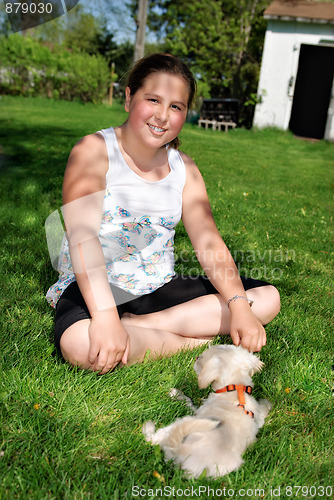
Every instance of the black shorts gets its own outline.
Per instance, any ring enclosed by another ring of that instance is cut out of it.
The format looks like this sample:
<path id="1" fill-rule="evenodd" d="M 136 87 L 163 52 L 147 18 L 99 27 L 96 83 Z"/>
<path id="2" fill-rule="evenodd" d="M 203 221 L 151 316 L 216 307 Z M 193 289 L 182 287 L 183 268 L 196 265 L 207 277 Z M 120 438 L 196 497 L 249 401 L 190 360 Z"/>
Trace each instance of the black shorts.
<path id="1" fill-rule="evenodd" d="M 175 276 L 171 281 L 151 293 L 140 296 L 135 296 L 110 285 L 112 290 L 120 317 L 126 312 L 138 315 L 152 313 L 166 309 L 204 295 L 217 294 L 217 290 L 205 276 Z M 65 330 L 78 321 L 91 318 L 90 314 L 79 289 L 77 282 L 73 282 L 65 289 L 58 302 L 56 307 L 55 328 L 55 333 L 54 338 L 57 351 L 61 356 L 60 343 L 60 339 Z M 242 282 L 245 290 L 262 286 L 270 285 L 267 282 L 250 278 L 241 277 Z"/>

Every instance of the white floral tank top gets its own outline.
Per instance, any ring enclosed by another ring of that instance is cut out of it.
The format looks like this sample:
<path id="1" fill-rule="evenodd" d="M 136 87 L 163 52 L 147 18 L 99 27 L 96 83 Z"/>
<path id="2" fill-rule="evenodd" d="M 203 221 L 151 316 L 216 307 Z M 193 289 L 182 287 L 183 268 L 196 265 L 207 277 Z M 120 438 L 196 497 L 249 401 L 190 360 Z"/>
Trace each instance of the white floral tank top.
<path id="1" fill-rule="evenodd" d="M 101 225 L 99 237 L 105 258 L 108 280 L 112 284 L 134 295 L 141 295 L 150 293 L 171 280 L 174 275 L 174 243 L 175 227 L 181 219 L 182 211 L 182 194 L 186 179 L 185 166 L 179 152 L 171 148 L 167 148 L 170 173 L 163 179 L 156 182 L 147 181 L 135 173 L 127 164 L 119 148 L 114 128 L 100 130 L 106 142 L 109 160 L 109 167 L 106 177 L 106 187 Z M 49 302 L 54 308 L 60 296 L 69 284 L 75 280 L 72 267 L 67 239 L 65 234 L 58 263 L 59 279 L 48 291 L 46 297 Z"/>

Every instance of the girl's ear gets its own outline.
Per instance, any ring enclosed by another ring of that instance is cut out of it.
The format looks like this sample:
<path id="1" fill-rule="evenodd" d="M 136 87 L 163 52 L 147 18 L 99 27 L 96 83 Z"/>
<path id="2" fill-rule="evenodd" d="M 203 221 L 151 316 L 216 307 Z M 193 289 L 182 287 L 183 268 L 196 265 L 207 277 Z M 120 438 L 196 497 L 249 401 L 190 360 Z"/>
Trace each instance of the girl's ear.
<path id="1" fill-rule="evenodd" d="M 124 107 L 126 112 L 129 112 L 129 108 L 131 99 L 131 91 L 129 87 L 126 87 L 125 92 L 125 96 L 126 98 Z"/>

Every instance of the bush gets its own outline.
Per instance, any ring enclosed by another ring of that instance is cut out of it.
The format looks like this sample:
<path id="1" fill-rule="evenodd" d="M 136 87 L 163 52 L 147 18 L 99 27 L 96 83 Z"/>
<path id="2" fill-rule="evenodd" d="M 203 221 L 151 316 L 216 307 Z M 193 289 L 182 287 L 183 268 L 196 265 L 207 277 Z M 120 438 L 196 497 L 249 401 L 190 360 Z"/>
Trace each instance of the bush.
<path id="1" fill-rule="evenodd" d="M 108 92 L 109 72 L 107 63 L 101 55 L 90 55 L 86 53 L 72 52 L 65 48 L 56 46 L 52 49 L 29 37 L 24 37 L 19 34 L 13 34 L 8 37 L 0 36 L 0 94 L 28 96 L 40 96 L 58 99 L 77 100 L 96 103 L 101 102 Z"/>

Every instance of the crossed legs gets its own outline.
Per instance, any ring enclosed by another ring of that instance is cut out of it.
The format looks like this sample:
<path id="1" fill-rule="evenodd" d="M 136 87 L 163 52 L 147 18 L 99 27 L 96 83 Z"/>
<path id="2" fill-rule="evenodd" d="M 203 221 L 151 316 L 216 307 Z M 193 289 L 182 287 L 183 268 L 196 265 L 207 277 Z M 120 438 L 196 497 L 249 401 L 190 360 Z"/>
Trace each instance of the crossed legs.
<path id="1" fill-rule="evenodd" d="M 128 360 L 129 364 L 141 361 L 149 350 L 152 358 L 173 354 L 183 348 L 192 348 L 211 341 L 217 334 L 229 334 L 230 315 L 227 307 L 221 296 L 212 294 L 199 297 L 186 302 L 158 312 L 142 315 L 125 314 L 121 320 L 130 337 L 130 350 Z M 61 338 L 60 345 L 64 358 L 72 364 L 87 369 L 91 368 L 88 360 L 89 342 L 88 330 L 90 319 L 83 319 L 67 328 Z M 275 287 L 268 285 L 247 290 L 247 297 L 255 301 L 252 308 L 255 315 L 262 324 L 266 324 L 278 314 L 280 307 L 279 294 Z"/>
<path id="2" fill-rule="evenodd" d="M 225 335 L 229 334 L 230 328 L 230 314 L 227 305 L 221 296 L 217 294 L 212 294 L 199 297 L 189 301 L 158 312 L 142 315 L 135 315 L 127 314 L 123 316 L 124 325 L 134 325 L 145 328 L 154 328 L 159 330 L 163 330 L 167 328 L 169 332 L 187 337 L 202 338 L 208 337 L 212 338 L 218 334 Z M 260 322 L 264 325 L 270 322 L 278 313 L 280 309 L 280 300 L 278 291 L 274 286 L 270 285 L 251 289 L 246 292 L 247 297 L 255 302 L 252 307 L 253 312 Z"/>

